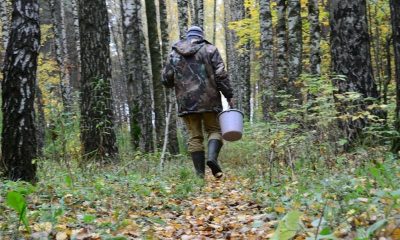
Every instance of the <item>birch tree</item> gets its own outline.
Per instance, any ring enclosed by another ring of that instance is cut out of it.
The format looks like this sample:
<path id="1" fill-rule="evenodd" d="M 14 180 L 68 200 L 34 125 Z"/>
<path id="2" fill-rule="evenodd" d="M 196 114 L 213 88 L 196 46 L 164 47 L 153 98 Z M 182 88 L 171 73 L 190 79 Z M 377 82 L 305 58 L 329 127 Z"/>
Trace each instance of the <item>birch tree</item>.
<path id="1" fill-rule="evenodd" d="M 224 1 L 224 23 L 226 47 L 226 54 L 227 68 L 230 78 L 231 81 L 234 82 L 234 78 L 238 75 L 237 71 L 238 71 L 235 65 L 235 64 L 238 61 L 234 58 L 236 57 L 235 50 L 235 45 L 234 43 L 238 41 L 238 39 L 235 33 L 232 29 L 229 28 L 229 23 L 233 21 L 235 21 L 231 13 L 231 0 L 228 0 Z"/>
<path id="2" fill-rule="evenodd" d="M 0 16 L 2 29 L 1 33 L 3 46 L 3 49 L 6 49 L 7 47 L 8 42 L 9 38 L 9 29 L 10 25 L 9 20 L 9 10 L 8 1 L 6 0 L 2 0 L 0 4 Z"/>
<path id="3" fill-rule="evenodd" d="M 68 64 L 69 60 L 68 55 L 66 34 L 65 23 L 65 9 L 64 0 L 63 0 L 57 6 L 54 0 L 49 0 L 50 9 L 51 13 L 54 36 L 56 55 L 56 59 L 60 69 L 60 83 L 62 100 L 64 107 L 64 111 L 68 113 L 71 112 L 72 98 L 71 94 L 70 75 L 68 68 Z M 57 12 L 56 6 L 60 7 Z M 57 16 L 58 11 L 60 12 L 60 16 Z"/>
<path id="4" fill-rule="evenodd" d="M 168 114 L 168 108 L 170 112 L 170 116 L 168 130 L 167 146 L 169 153 L 174 154 L 179 154 L 179 146 L 177 134 L 177 116 L 176 111 L 175 96 L 174 91 L 170 89 L 166 89 L 166 114 Z M 169 43 L 169 30 L 167 10 L 166 1 L 164 0 L 159 0 L 159 14 L 160 18 L 161 38 L 161 46 L 162 46 L 161 50 L 162 54 L 162 64 L 164 67 L 169 56 L 169 52 L 170 48 Z"/>
<path id="5" fill-rule="evenodd" d="M 78 6 L 77 1 L 79 0 L 71 0 L 72 11 L 73 21 L 73 26 L 74 34 L 73 34 L 75 42 L 75 47 L 77 54 L 76 59 L 74 64 L 77 70 L 77 81 L 80 82 L 81 74 L 80 72 L 81 64 L 80 54 L 81 50 L 80 42 L 79 25 Z"/>
<path id="6" fill-rule="evenodd" d="M 91 1 L 79 0 L 78 5 L 79 12 L 81 55 L 81 71 L 82 75 L 81 84 L 82 93 L 81 100 L 81 137 L 83 148 L 84 159 L 96 158 L 102 162 L 108 162 L 117 160 L 118 149 L 116 145 L 116 137 L 114 129 L 114 120 L 111 85 L 111 69 L 110 50 L 109 46 L 110 42 L 110 37 L 109 24 L 106 4 L 106 0 L 93 0 Z"/>
<path id="7" fill-rule="evenodd" d="M 213 31 L 213 38 L 212 42 L 215 46 L 216 42 L 216 36 L 217 20 L 217 1 L 219 0 L 214 0 L 213 3 L 213 29 L 212 27 Z"/>
<path id="8" fill-rule="evenodd" d="M 332 69 L 332 73 L 343 76 L 346 78 L 337 77 L 333 78 L 333 84 L 338 89 L 335 96 L 338 104 L 338 110 L 342 116 L 351 116 L 344 121 L 340 121 L 340 125 L 344 131 L 350 143 L 357 137 L 366 123 L 366 118 L 359 118 L 353 121 L 351 117 L 361 111 L 365 110 L 370 101 L 364 101 L 363 99 L 368 97 L 377 98 L 378 94 L 377 87 L 373 78 L 370 51 L 370 47 L 368 30 L 366 12 L 366 4 L 365 0 L 332 0 L 330 7 L 331 45 Z M 353 98 L 346 96 L 349 92 L 353 92 L 360 94 L 360 98 L 356 101 L 349 101 Z M 345 98 L 339 98 L 337 94 L 341 94 Z"/>
<path id="9" fill-rule="evenodd" d="M 274 95 L 276 94 L 277 88 L 275 81 L 274 83 L 273 68 L 273 39 L 272 18 L 271 11 L 270 0 L 266 0 L 264 1 L 260 1 L 260 30 L 261 34 L 260 45 L 260 78 L 262 97 L 262 105 L 263 119 L 268 121 L 271 117 L 271 114 L 277 110 L 277 101 Z"/>
<path id="10" fill-rule="evenodd" d="M 277 23 L 276 27 L 277 41 L 277 78 L 281 81 L 283 82 L 287 77 L 287 38 L 286 33 L 287 35 L 286 28 L 286 9 L 287 7 L 286 0 L 277 0 Z"/>
<path id="11" fill-rule="evenodd" d="M 150 73 L 149 62 L 143 29 L 142 15 L 141 11 L 142 5 L 140 0 L 121 0 L 123 23 L 124 47 L 126 70 L 128 75 L 127 79 L 128 97 L 130 113 L 130 127 L 132 143 L 135 149 L 139 149 L 144 152 L 149 152 L 154 150 L 153 141 L 152 112 L 151 83 L 151 77 Z"/>
<path id="12" fill-rule="evenodd" d="M 12 180 L 36 181 L 36 164 L 33 160 L 37 157 L 37 142 L 36 137 L 34 103 L 35 96 L 37 61 L 39 52 L 40 44 L 39 5 L 37 0 L 14 0 L 12 4 L 12 14 L 10 38 L 6 53 L 3 74 L 4 78 L 2 82 L 2 99 L 3 121 L 2 138 L 3 140 L 1 144 L 2 150 L 0 167 L 5 177 Z"/>
<path id="13" fill-rule="evenodd" d="M 289 82 L 288 86 L 291 93 L 295 98 L 300 99 L 301 97 L 300 89 L 296 86 L 295 82 L 300 75 L 302 71 L 302 32 L 301 11 L 300 0 L 289 0 L 288 9 L 288 78 Z"/>
<path id="14" fill-rule="evenodd" d="M 191 1 L 192 9 L 192 25 L 194 25 L 204 28 L 204 0 L 188 0 Z"/>
<path id="15" fill-rule="evenodd" d="M 186 32 L 188 28 L 189 21 L 188 17 L 189 3 L 190 0 L 177 0 L 178 4 L 178 19 L 179 31 L 179 35 L 180 39 L 182 39 L 186 37 Z"/>
<path id="16" fill-rule="evenodd" d="M 165 125 L 166 109 L 166 99 L 164 87 L 161 82 L 162 60 L 159 35 L 158 33 L 157 18 L 157 11 L 156 6 L 154 0 L 145 0 L 146 7 L 147 25 L 149 41 L 150 57 L 151 61 L 152 79 L 153 87 L 154 109 L 155 116 L 156 142 L 157 148 L 161 148 L 163 144 L 164 138 Z"/>
<path id="17" fill-rule="evenodd" d="M 244 2 L 239 0 L 231 0 L 226 3 L 225 10 L 226 22 L 227 27 L 226 31 L 227 51 L 228 71 L 230 72 L 231 82 L 234 92 L 234 97 L 236 101 L 236 107 L 244 113 L 246 118 L 249 119 L 250 115 L 250 94 L 251 90 L 250 83 L 250 48 L 251 44 L 249 40 L 245 41 L 239 49 L 235 48 L 239 40 L 235 29 L 230 29 L 229 24 L 231 22 L 236 22 L 245 18 L 250 13 L 246 8 L 245 10 Z"/>
<path id="18" fill-rule="evenodd" d="M 310 26 L 310 73 L 313 75 L 319 76 L 321 73 L 321 51 L 320 47 L 321 35 L 321 30 L 319 20 L 319 13 L 318 0 L 309 0 L 308 3 L 308 19 Z"/>

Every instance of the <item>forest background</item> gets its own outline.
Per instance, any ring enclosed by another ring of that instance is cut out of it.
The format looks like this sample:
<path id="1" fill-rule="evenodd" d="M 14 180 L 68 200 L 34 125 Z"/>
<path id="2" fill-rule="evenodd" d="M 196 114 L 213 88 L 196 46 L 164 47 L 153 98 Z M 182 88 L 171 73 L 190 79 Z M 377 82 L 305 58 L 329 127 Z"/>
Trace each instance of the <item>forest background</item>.
<path id="1" fill-rule="evenodd" d="M 0 63 L 3 67 L 2 82 L 2 142 L 0 197 L 0 238 L 69 239 L 195 239 L 201 236 L 211 238 L 309 239 L 400 239 L 400 166 L 398 162 L 400 101 L 400 0 L 321 0 L 277 0 L 273 1 L 253 0 L 143 0 L 61 0 L 7 0 L 1 2 L 1 28 Z M 226 142 L 219 158 L 228 176 L 217 182 L 209 176 L 203 181 L 195 178 L 186 150 L 187 133 L 175 110 L 174 93 L 163 88 L 160 82 L 162 67 L 167 60 L 171 45 L 184 36 L 189 25 L 198 25 L 204 28 L 206 39 L 217 46 L 226 63 L 235 95 L 236 107 L 245 114 L 245 128 L 243 139 L 237 142 Z M 16 56 L 24 56 L 29 63 L 26 71 L 13 70 L 22 60 Z M 32 42 L 40 43 L 40 48 L 31 47 L 32 54 L 19 51 Z M 21 29 L 18 24 L 25 21 L 33 24 L 31 28 Z M 25 18 L 20 16 L 18 6 L 27 9 Z M 18 76 L 28 75 L 29 88 Z M 21 128 L 21 119 L 29 123 Z"/>

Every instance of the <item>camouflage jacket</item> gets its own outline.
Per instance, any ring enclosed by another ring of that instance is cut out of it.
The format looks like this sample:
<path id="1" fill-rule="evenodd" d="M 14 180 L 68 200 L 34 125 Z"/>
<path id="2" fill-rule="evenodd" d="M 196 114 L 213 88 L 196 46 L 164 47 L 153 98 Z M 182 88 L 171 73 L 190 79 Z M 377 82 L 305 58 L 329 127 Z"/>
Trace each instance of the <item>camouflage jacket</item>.
<path id="1" fill-rule="evenodd" d="M 196 39 L 192 40 L 182 40 L 173 45 L 169 61 L 163 70 L 162 82 L 166 87 L 175 88 L 178 105 L 178 115 L 180 116 L 191 113 L 212 112 L 221 112 L 222 108 L 220 91 L 228 99 L 233 97 L 233 93 L 223 61 L 216 47 L 205 40 Z"/>

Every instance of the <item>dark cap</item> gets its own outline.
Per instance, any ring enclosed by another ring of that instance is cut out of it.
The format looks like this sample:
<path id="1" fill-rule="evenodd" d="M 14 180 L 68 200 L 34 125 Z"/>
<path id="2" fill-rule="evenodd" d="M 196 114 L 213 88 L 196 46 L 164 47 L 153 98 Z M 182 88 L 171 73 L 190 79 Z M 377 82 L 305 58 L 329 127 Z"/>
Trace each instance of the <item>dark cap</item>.
<path id="1" fill-rule="evenodd" d="M 191 26 L 188 30 L 186 36 L 187 38 L 195 36 L 202 38 L 204 38 L 204 36 L 202 28 L 201 28 L 197 26 Z"/>

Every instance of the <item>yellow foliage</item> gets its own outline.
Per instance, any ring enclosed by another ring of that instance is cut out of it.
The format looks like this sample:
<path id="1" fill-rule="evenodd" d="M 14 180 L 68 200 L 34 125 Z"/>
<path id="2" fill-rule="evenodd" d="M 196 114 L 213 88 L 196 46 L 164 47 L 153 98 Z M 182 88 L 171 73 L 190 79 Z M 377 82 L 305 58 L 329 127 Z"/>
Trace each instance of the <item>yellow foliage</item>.
<path id="1" fill-rule="evenodd" d="M 238 21 L 230 22 L 228 26 L 230 30 L 234 30 L 239 38 L 236 48 L 240 49 L 249 42 L 253 42 L 258 49 L 260 45 L 260 34 L 259 11 L 259 7 L 255 0 L 245 0 L 245 9 L 248 10 L 246 18 Z"/>

